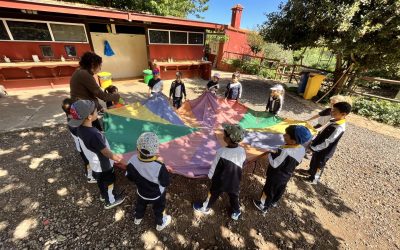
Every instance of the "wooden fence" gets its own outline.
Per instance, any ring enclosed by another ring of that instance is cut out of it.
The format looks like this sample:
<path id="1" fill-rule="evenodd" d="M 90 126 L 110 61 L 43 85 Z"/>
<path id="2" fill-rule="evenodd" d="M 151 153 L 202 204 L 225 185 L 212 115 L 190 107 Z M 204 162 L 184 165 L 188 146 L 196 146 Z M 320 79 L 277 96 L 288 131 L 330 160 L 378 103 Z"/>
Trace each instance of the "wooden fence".
<path id="1" fill-rule="evenodd" d="M 298 85 L 301 76 L 301 72 L 305 70 L 316 71 L 326 73 L 335 73 L 328 70 L 318 68 L 310 67 L 298 64 L 291 64 L 283 63 L 279 60 L 260 56 L 237 53 L 236 52 L 224 51 L 223 58 L 225 60 L 233 60 L 238 59 L 243 61 L 248 60 L 260 60 L 258 65 L 259 69 L 268 69 L 275 70 L 275 75 L 274 79 L 282 81 L 285 78 L 287 78 L 289 83 L 291 83 L 293 79 Z M 349 94 L 354 94 L 372 98 L 374 98 L 396 102 L 400 103 L 400 89 L 399 91 L 394 99 L 379 96 L 361 92 L 353 90 L 351 90 Z M 380 78 L 376 77 L 361 77 L 358 79 L 369 81 L 376 81 L 393 85 L 400 85 L 400 81 Z M 328 79 L 324 80 L 323 86 L 327 88 L 331 88 L 334 84 L 332 79 Z M 352 74 L 344 74 L 349 76 Z"/>

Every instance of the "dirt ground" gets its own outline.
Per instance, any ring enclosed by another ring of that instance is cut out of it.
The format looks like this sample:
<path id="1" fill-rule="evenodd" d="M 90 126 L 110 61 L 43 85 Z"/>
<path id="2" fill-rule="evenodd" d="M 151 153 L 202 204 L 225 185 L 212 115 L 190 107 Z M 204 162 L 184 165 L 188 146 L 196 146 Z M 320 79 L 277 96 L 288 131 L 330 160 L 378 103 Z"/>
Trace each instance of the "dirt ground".
<path id="1" fill-rule="evenodd" d="M 9 132 L 0 133 L 0 249 L 129 249 L 230 249 L 234 248 L 259 249 L 368 249 L 400 249 L 400 211 L 399 207 L 400 173 L 398 166 L 400 162 L 400 146 L 399 129 L 372 123 L 357 116 L 351 116 L 347 130 L 340 143 L 335 155 L 329 162 L 321 183 L 315 186 L 307 184 L 298 172 L 290 181 L 286 192 L 278 207 L 273 209 L 264 217 L 254 207 L 251 200 L 259 195 L 265 180 L 265 162 L 260 162 L 253 173 L 254 165 L 246 166 L 241 186 L 241 201 L 242 217 L 236 222 L 228 218 L 228 199 L 224 196 L 216 203 L 213 215 L 201 216 L 194 213 L 191 207 L 191 202 L 204 199 L 208 190 L 209 181 L 205 179 L 193 179 L 172 175 L 172 182 L 167 194 L 167 213 L 173 216 L 173 224 L 160 233 L 155 230 L 154 218 L 149 207 L 141 226 L 135 226 L 131 217 L 136 191 L 134 186 L 126 180 L 122 171 L 117 171 L 117 188 L 126 190 L 127 200 L 120 206 L 111 210 L 104 210 L 95 184 L 87 184 L 83 175 L 83 165 L 79 156 L 74 150 L 73 143 L 64 125 L 60 124 Z M 264 110 L 265 94 L 272 82 L 244 76 L 242 82 L 244 89 L 243 102 L 256 110 Z M 296 96 L 287 93 L 282 116 L 298 119 L 308 118 L 312 111 L 322 107 L 303 100 Z M 129 102 L 145 99 L 145 90 L 143 83 L 129 82 L 120 85 L 120 91 Z M 203 91 L 204 81 L 186 81 L 190 98 L 195 98 Z M 310 161 L 304 160 L 299 169 L 305 169 Z M 225 78 L 221 85 L 227 84 Z"/>

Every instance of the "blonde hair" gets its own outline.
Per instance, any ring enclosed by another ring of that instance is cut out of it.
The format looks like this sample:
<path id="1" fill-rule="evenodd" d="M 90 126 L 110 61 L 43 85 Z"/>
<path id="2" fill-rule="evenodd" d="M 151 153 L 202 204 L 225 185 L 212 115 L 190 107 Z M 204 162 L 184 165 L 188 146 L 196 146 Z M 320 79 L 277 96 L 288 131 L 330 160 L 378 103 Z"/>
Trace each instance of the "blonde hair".
<path id="1" fill-rule="evenodd" d="M 330 101 L 335 103 L 342 102 L 346 102 L 350 104 L 351 106 L 352 104 L 352 100 L 350 96 L 336 95 L 331 97 L 330 96 Z"/>

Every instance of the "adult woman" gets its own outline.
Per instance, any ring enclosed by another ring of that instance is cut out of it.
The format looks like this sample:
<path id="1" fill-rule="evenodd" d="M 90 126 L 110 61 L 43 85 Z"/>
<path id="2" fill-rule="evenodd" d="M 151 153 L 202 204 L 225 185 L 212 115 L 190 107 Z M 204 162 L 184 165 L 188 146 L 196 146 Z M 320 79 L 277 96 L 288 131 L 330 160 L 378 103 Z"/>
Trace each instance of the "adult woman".
<path id="1" fill-rule="evenodd" d="M 96 54 L 92 52 L 86 52 L 82 57 L 79 63 L 80 68 L 75 71 L 72 76 L 70 82 L 70 93 L 71 97 L 74 101 L 79 100 L 91 100 L 95 102 L 97 107 L 99 111 L 103 109 L 99 103 L 98 98 L 104 101 L 111 101 L 118 102 L 120 96 L 118 93 L 116 94 L 105 93 L 100 87 L 96 81 L 95 82 L 94 74 L 97 74 L 101 69 L 102 62 L 102 58 Z M 100 130 L 102 130 L 100 124 L 98 120 L 93 122 L 93 126 L 97 127 Z"/>

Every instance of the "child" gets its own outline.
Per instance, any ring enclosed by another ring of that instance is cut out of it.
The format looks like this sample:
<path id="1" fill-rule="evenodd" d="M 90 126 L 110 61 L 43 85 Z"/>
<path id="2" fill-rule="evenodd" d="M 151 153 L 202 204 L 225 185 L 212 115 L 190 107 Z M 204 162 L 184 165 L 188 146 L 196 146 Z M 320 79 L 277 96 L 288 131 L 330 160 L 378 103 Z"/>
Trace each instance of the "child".
<path id="1" fill-rule="evenodd" d="M 270 97 L 268 99 L 266 107 L 266 111 L 274 115 L 279 115 L 280 112 L 282 108 L 283 104 L 284 89 L 282 85 L 276 84 L 270 89 L 271 91 Z"/>
<path id="2" fill-rule="evenodd" d="M 301 145 L 311 139 L 311 134 L 309 130 L 303 126 L 291 125 L 286 128 L 284 136 L 285 145 L 281 147 L 275 152 L 271 152 L 268 157 L 269 165 L 267 172 L 267 177 L 260 200 L 253 200 L 254 205 L 265 215 L 270 207 L 276 207 L 278 202 L 284 193 L 286 186 L 292 175 L 296 167 L 299 165 L 305 154 L 305 148 Z"/>
<path id="3" fill-rule="evenodd" d="M 212 78 L 212 80 L 207 83 L 207 90 L 214 94 L 216 94 L 216 93 L 219 88 L 219 83 L 220 75 L 219 73 L 215 73 Z"/>
<path id="4" fill-rule="evenodd" d="M 149 80 L 149 85 L 148 83 L 149 88 L 148 95 L 149 97 L 155 94 L 156 93 L 162 92 L 163 86 L 163 82 L 160 78 L 160 72 L 158 69 L 154 69 L 153 72 L 153 78 Z"/>
<path id="5" fill-rule="evenodd" d="M 176 80 L 172 82 L 170 89 L 169 99 L 173 98 L 173 108 L 174 106 L 177 110 L 178 109 L 181 107 L 182 103 L 182 97 L 184 96 L 186 102 L 186 93 L 185 86 L 182 80 L 182 73 L 178 71 L 177 73 L 176 71 Z"/>
<path id="6" fill-rule="evenodd" d="M 146 132 L 141 134 L 137 141 L 137 151 L 138 155 L 133 156 L 129 161 L 126 173 L 127 178 L 136 184 L 137 188 L 137 199 L 136 204 L 134 224 L 139 225 L 143 219 L 147 205 L 152 203 L 156 222 L 156 230 L 160 231 L 162 230 L 171 223 L 171 216 L 163 214 L 164 212 L 166 201 L 166 189 L 169 185 L 169 174 L 164 164 L 156 159 L 159 146 L 159 140 L 156 134 L 150 132 Z"/>
<path id="7" fill-rule="evenodd" d="M 348 97 L 340 95 L 335 95 L 330 98 L 330 107 L 323 110 L 316 115 L 305 121 L 308 122 L 317 118 L 319 118 L 318 120 L 318 124 L 313 127 L 316 129 L 320 128 L 329 123 L 329 122 L 331 118 L 331 110 L 333 105 L 339 102 L 347 102 L 351 105 L 352 102 L 350 97 Z"/>
<path id="8" fill-rule="evenodd" d="M 120 107 L 124 105 L 125 105 L 125 103 L 121 96 L 118 102 L 111 101 L 107 101 L 106 104 L 107 109 L 113 108 Z M 111 85 L 104 90 L 105 93 L 116 94 L 119 92 L 117 87 L 113 85 Z"/>
<path id="9" fill-rule="evenodd" d="M 210 214 L 211 208 L 214 203 L 223 192 L 227 193 L 229 197 L 232 210 L 231 217 L 233 220 L 237 220 L 241 214 L 239 204 L 239 194 L 243 163 L 246 159 L 246 154 L 244 149 L 238 143 L 242 141 L 244 137 L 244 131 L 240 125 L 227 124 L 223 124 L 224 132 L 224 140 L 228 145 L 217 150 L 216 157 L 213 162 L 210 170 L 208 176 L 211 180 L 211 187 L 207 199 L 202 203 L 196 201 L 193 205 L 194 210 L 206 214 Z"/>
<path id="10" fill-rule="evenodd" d="M 241 99 L 242 91 L 242 86 L 240 82 L 239 83 L 240 74 L 237 72 L 235 72 L 232 76 L 232 81 L 228 83 L 226 92 L 225 93 L 225 98 L 229 100 L 234 100 L 239 101 L 240 97 Z"/>
<path id="11" fill-rule="evenodd" d="M 345 118 L 351 111 L 351 105 L 346 102 L 339 102 L 334 104 L 331 111 L 331 115 L 332 119 L 330 123 L 315 137 L 311 143 L 310 148 L 313 153 L 310 163 L 310 167 L 308 171 L 310 175 L 308 180 L 313 184 L 317 184 L 324 170 L 326 163 L 333 155 L 336 149 L 337 145 L 343 134 L 345 130 L 346 124 Z"/>
<path id="12" fill-rule="evenodd" d="M 77 133 L 77 129 L 76 127 L 72 127 L 69 125 L 67 126 L 74 141 L 76 149 L 79 153 L 85 165 L 85 174 L 88 183 L 96 183 L 97 181 L 93 178 L 92 171 L 92 170 L 87 159 L 84 154 L 81 148 L 79 143 L 79 139 Z M 73 103 L 73 101 L 71 98 L 67 98 L 63 100 L 62 104 L 62 108 L 65 113 L 67 117 L 67 124 L 71 119 L 70 108 Z"/>
<path id="13" fill-rule="evenodd" d="M 123 159 L 122 155 L 114 154 L 109 148 L 108 142 L 104 136 L 99 130 L 92 126 L 92 121 L 97 120 L 97 112 L 96 105 L 93 101 L 87 100 L 79 100 L 72 104 L 70 109 L 71 119 L 68 124 L 73 127 L 77 127 L 77 134 L 79 138 L 79 142 L 83 152 L 88 160 L 93 172 L 93 176 L 96 180 L 101 194 L 100 200 L 107 202 L 104 207 L 106 209 L 112 208 L 120 204 L 124 201 L 125 197 L 120 197 L 115 194 L 114 186 L 115 180 L 115 175 L 113 166 L 114 162 L 119 163 L 122 165 L 126 165 L 126 163 Z"/>

